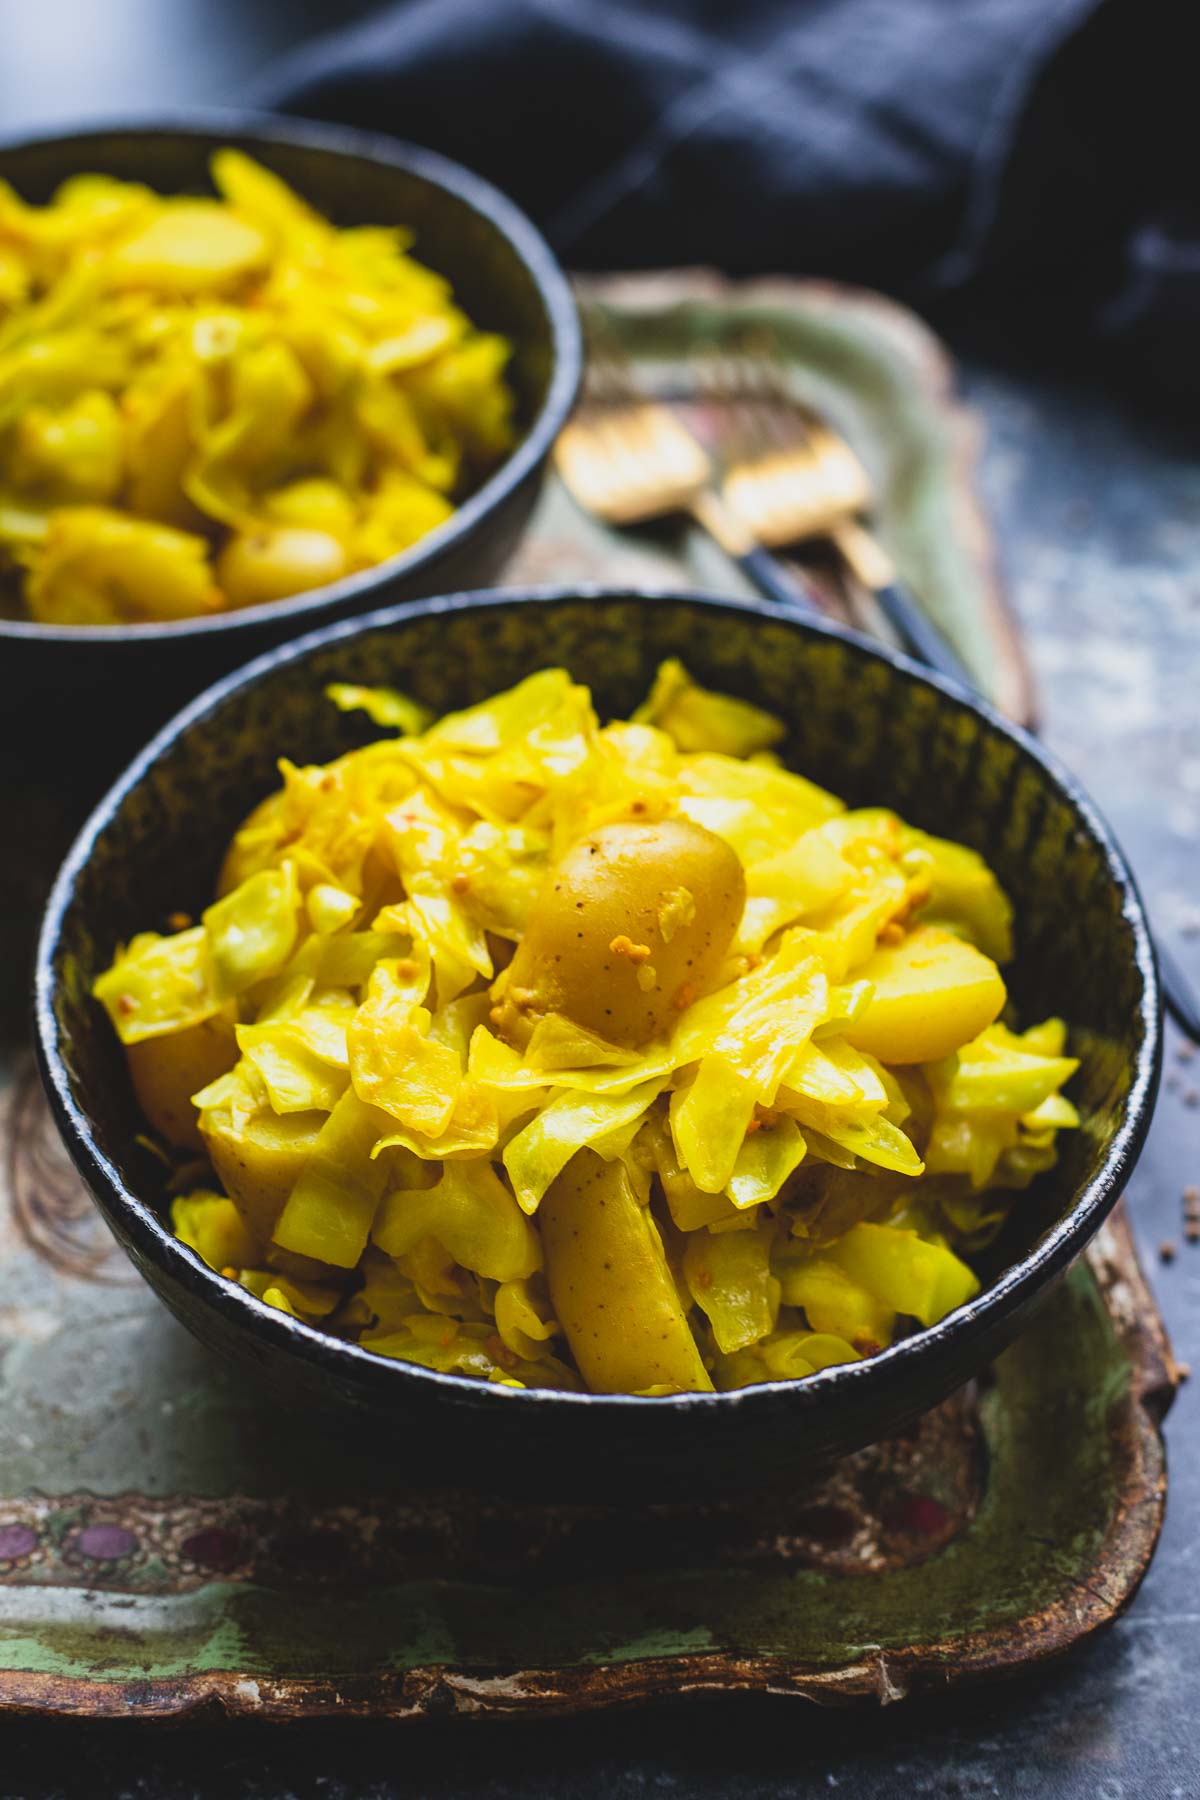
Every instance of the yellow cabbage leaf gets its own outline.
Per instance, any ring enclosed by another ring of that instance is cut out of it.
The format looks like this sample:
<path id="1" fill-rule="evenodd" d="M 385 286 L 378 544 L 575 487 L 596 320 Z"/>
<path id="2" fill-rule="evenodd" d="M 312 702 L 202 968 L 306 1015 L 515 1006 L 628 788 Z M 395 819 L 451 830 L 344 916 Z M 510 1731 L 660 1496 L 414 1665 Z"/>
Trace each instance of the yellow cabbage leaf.
<path id="1" fill-rule="evenodd" d="M 430 710 L 399 691 L 383 686 L 369 687 L 346 683 L 334 683 L 326 687 L 326 696 L 342 711 L 362 710 L 377 725 L 397 730 L 403 735 L 417 735 L 427 729 L 434 717 Z"/>
<path id="2" fill-rule="evenodd" d="M 330 1113 L 283 1208 L 273 1234 L 273 1241 L 284 1249 L 339 1267 L 353 1268 L 365 1249 L 378 1205 L 390 1173 L 387 1157 L 372 1158 L 372 1150 L 387 1128 L 387 1117 L 365 1103 L 349 1088 Z"/>
<path id="3" fill-rule="evenodd" d="M 720 1054 L 702 1059 L 694 1082 L 672 1094 L 670 1105 L 670 1127 L 678 1159 L 700 1191 L 719 1195 L 728 1186 L 757 1104 L 752 1083 Z"/>
<path id="4" fill-rule="evenodd" d="M 205 929 L 195 926 L 167 938 L 151 932 L 138 935 L 116 957 L 112 965 L 93 984 L 93 994 L 103 1004 L 121 1041 L 127 1045 L 187 1028 L 215 1015 L 223 1003 L 214 990 Z"/>
<path id="5" fill-rule="evenodd" d="M 260 1075 L 272 1108 L 279 1114 L 315 1110 L 331 1112 L 348 1084 L 345 1016 L 312 1007 L 292 1019 L 255 1025 L 239 1025 L 236 1029 L 238 1048 Z"/>
<path id="6" fill-rule="evenodd" d="M 877 1224 L 861 1223 L 828 1248 L 827 1254 L 847 1275 L 896 1312 L 911 1315 L 928 1327 L 979 1293 L 979 1282 L 971 1269 L 943 1245 L 921 1240 L 915 1232 Z"/>
<path id="7" fill-rule="evenodd" d="M 430 1013 L 408 1000 L 392 964 L 380 964 L 371 977 L 366 997 L 346 1033 L 351 1080 L 360 1099 L 382 1109 L 411 1131 L 436 1139 L 450 1122 L 463 1080 L 460 1059 L 452 1048 L 429 1038 Z"/>
<path id="8" fill-rule="evenodd" d="M 738 1152 L 726 1190 L 735 1207 L 742 1209 L 773 1200 L 806 1154 L 805 1140 L 794 1120 L 781 1114 L 771 1123 L 765 1123 L 745 1138 Z"/>
<path id="9" fill-rule="evenodd" d="M 265 870 L 252 876 L 205 911 L 203 921 L 217 990 L 223 997 L 236 996 L 280 971 L 292 953 L 299 928 L 299 896 L 294 866 L 290 861 L 280 868 Z"/>
<path id="10" fill-rule="evenodd" d="M 534 1213 L 547 1189 L 578 1150 L 585 1147 L 605 1148 L 618 1155 L 622 1133 L 636 1129 L 644 1113 L 661 1090 L 661 1080 L 654 1080 L 619 1096 L 602 1096 L 568 1090 L 549 1102 L 522 1131 L 509 1141 L 502 1158 L 520 1206 L 529 1214 Z"/>
<path id="11" fill-rule="evenodd" d="M 793 1244 L 772 1257 L 772 1270 L 780 1282 L 783 1304 L 803 1309 L 814 1332 L 832 1334 L 849 1342 L 864 1356 L 890 1344 L 894 1332 L 895 1310 L 853 1278 L 830 1256 L 810 1253 Z"/>
<path id="12" fill-rule="evenodd" d="M 783 725 L 775 716 L 744 700 L 707 690 L 693 680 L 680 660 L 673 658 L 660 664 L 650 694 L 633 715 L 633 723 L 652 725 L 668 735 L 682 752 L 710 751 L 742 759 L 779 743 L 785 734 Z"/>
<path id="13" fill-rule="evenodd" d="M 770 1272 L 769 1231 L 718 1233 L 701 1230 L 687 1235 L 683 1261 L 684 1276 L 690 1295 L 709 1320 L 717 1347 L 724 1353 L 732 1353 L 758 1341 L 773 1330 L 779 1306 L 779 1284 Z"/>
<path id="14" fill-rule="evenodd" d="M 440 1182 L 429 1188 L 393 1191 L 385 1195 L 372 1231 L 373 1241 L 390 1256 L 402 1257 L 425 1237 L 434 1237 L 460 1266 L 494 1281 L 509 1282 L 525 1279 L 542 1265 L 538 1235 L 491 1164 L 481 1159 L 447 1163 Z"/>
<path id="15" fill-rule="evenodd" d="M 171 1204 L 171 1223 L 175 1236 L 195 1251 L 210 1268 L 220 1273 L 253 1265 L 261 1255 L 262 1243 L 248 1228 L 231 1200 L 210 1190 L 197 1190 L 175 1198 Z"/>

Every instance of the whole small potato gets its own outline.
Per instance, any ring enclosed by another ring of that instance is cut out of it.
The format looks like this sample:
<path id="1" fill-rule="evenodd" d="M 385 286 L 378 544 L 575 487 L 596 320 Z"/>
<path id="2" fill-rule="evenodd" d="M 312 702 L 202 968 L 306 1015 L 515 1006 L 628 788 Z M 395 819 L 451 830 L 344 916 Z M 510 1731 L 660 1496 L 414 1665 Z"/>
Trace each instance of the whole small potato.
<path id="1" fill-rule="evenodd" d="M 198 1127 L 198 1112 L 190 1097 L 229 1070 L 239 1057 L 232 1020 L 219 1014 L 180 1031 L 141 1040 L 125 1046 L 128 1065 L 139 1107 L 155 1131 L 173 1146 L 202 1152 L 205 1146 Z"/>
<path id="2" fill-rule="evenodd" d="M 343 544 L 329 532 L 299 527 L 284 526 L 238 533 L 223 548 L 216 562 L 217 581 L 230 606 L 237 608 L 271 602 L 332 583 L 349 572 L 349 559 Z"/>
<path id="3" fill-rule="evenodd" d="M 547 879 L 511 963 L 503 998 L 492 1018 L 511 1041 L 523 1047 L 539 1017 L 556 1012 L 611 1042 L 633 1049 L 667 1033 L 681 1010 L 714 980 L 740 922 L 745 900 L 745 879 L 739 859 L 723 839 L 685 818 L 648 823 L 614 823 L 587 834 L 571 847 Z"/>

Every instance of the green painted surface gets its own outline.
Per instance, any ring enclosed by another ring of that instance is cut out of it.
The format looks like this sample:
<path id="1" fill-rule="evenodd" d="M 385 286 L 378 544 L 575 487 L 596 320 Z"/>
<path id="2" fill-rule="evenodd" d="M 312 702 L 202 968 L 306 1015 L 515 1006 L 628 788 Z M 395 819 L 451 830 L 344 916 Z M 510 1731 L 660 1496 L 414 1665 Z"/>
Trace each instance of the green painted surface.
<path id="1" fill-rule="evenodd" d="M 1106 1419 L 1129 1374 L 1089 1266 L 1082 1265 L 1058 1291 L 1026 1336 L 996 1364 L 996 1381 L 980 1404 L 990 1470 L 983 1503 L 968 1529 L 932 1560 L 872 1576 L 836 1575 L 779 1561 L 763 1569 L 696 1567 L 610 1579 L 531 1586 L 520 1580 L 421 1580 L 365 1592 L 297 1582 L 277 1590 L 216 1582 L 195 1593 L 162 1597 L 84 1593 L 67 1588 L 0 1586 L 0 1664 L 9 1669 L 108 1680 L 164 1679 L 200 1671 L 234 1671 L 252 1678 L 346 1678 L 425 1667 L 562 1668 L 722 1650 L 744 1656 L 781 1657 L 817 1670 L 853 1662 L 865 1649 L 896 1649 L 1014 1623 L 1057 1602 L 1090 1577 L 1116 1499 Z M 275 1441 L 290 1444 L 292 1472 L 324 1461 L 318 1441 L 294 1419 Z M 366 1454 L 339 1469 L 341 1494 L 349 1500 L 371 1492 Z M 194 1406 L 177 1408 L 195 1423 L 204 1415 Z"/>

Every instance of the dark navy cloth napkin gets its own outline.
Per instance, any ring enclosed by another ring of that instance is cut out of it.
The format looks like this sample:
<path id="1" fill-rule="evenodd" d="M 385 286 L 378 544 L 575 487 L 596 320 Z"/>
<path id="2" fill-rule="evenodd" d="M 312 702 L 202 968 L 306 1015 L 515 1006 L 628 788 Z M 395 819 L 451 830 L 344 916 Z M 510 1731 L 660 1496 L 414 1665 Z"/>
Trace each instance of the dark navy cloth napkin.
<path id="1" fill-rule="evenodd" d="M 610 269 L 705 264 L 736 273 L 807 273 L 861 282 L 895 293 L 934 315 L 1012 335 L 1108 349 L 1161 386 L 1200 388 L 1200 147 L 1190 75 L 1190 0 L 404 0 L 299 50 L 258 85 L 255 100 L 287 111 L 353 123 L 436 148 L 490 177 L 534 216 L 569 267 Z"/>

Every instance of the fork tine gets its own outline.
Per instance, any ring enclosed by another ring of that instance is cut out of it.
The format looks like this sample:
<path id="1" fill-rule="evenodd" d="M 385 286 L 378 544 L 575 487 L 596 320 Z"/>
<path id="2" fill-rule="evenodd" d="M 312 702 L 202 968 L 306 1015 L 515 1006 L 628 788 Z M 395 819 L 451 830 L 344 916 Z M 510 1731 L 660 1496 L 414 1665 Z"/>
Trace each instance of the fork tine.
<path id="1" fill-rule="evenodd" d="M 829 515 L 854 515 L 869 509 L 874 498 L 871 480 L 853 448 L 821 412 L 791 387 L 786 359 L 776 334 L 767 328 L 753 327 L 741 335 L 742 378 L 752 380 L 760 393 L 768 397 L 768 405 L 759 418 L 763 442 L 796 459 L 793 475 L 798 481 L 804 476 L 820 484 Z M 772 504 L 784 505 L 777 490 L 770 495 Z M 744 373 L 752 365 L 753 376 Z"/>
<path id="2" fill-rule="evenodd" d="M 793 416 L 797 427 L 807 438 L 815 455 L 825 463 L 832 492 L 854 511 L 866 510 L 874 502 L 873 488 L 865 467 L 848 441 L 822 412 L 803 396 L 792 391 L 786 380 L 786 364 L 777 337 L 765 331 L 760 339 L 764 378 L 771 382 L 786 408 Z"/>
<path id="3" fill-rule="evenodd" d="M 591 370 L 585 400 L 559 437 L 555 452 L 559 473 L 579 504 L 615 525 L 632 525 L 674 512 L 689 512 L 765 595 L 788 610 L 820 611 L 820 604 L 797 577 L 785 575 L 716 488 L 710 452 L 669 406 L 643 393 L 619 345 L 615 347 L 601 317 L 593 313 L 590 319 Z"/>
<path id="4" fill-rule="evenodd" d="M 759 353 L 755 345 L 769 342 L 762 333 L 756 341 L 744 337 L 711 361 L 705 372 L 707 393 L 723 407 L 722 445 L 723 493 L 759 539 L 769 543 L 795 541 L 821 528 L 827 507 L 820 465 L 787 390 L 777 358 Z"/>
<path id="5" fill-rule="evenodd" d="M 754 372 L 764 429 L 771 443 L 783 451 L 813 450 L 810 430 L 812 414 L 797 397 L 787 380 L 787 370 L 778 341 L 773 334 L 761 328 L 754 340 L 755 348 L 743 350 L 744 363 Z"/>
<path id="6" fill-rule="evenodd" d="M 784 392 L 787 410 L 800 429 L 804 449 L 785 449 L 779 441 L 779 413 L 767 428 L 777 453 L 728 477 L 725 488 L 732 505 L 752 520 L 757 536 L 766 544 L 778 544 L 791 535 L 821 534 L 830 539 L 861 584 L 874 595 L 875 602 L 903 646 L 925 663 L 958 680 L 969 680 L 956 653 L 898 580 L 888 554 L 860 519 L 874 501 L 871 479 L 851 445 L 819 410 L 792 392 L 784 379 L 781 355 L 768 336 L 757 338 L 761 382 Z M 806 519 L 803 504 L 807 497 L 813 502 Z"/>
<path id="7" fill-rule="evenodd" d="M 584 402 L 561 436 L 555 455 L 563 477 L 582 504 L 618 523 L 628 524 L 670 512 L 688 509 L 711 474 L 708 454 L 670 410 L 639 390 L 625 351 L 600 314 L 593 312 L 587 321 L 591 361 Z"/>
<path id="8" fill-rule="evenodd" d="M 757 416 L 756 397 L 746 382 L 739 357 L 729 354 L 723 345 L 711 344 L 694 360 L 695 383 L 704 399 L 720 411 L 721 421 L 718 450 L 718 458 L 726 467 L 730 462 L 750 458 L 762 444 L 762 422 Z"/>

